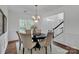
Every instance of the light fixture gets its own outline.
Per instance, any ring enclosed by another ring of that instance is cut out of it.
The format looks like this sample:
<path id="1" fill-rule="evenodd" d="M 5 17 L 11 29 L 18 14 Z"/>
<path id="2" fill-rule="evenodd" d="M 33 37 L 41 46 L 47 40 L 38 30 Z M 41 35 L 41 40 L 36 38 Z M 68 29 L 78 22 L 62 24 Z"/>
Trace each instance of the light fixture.
<path id="1" fill-rule="evenodd" d="M 36 24 L 39 20 L 40 18 L 40 16 L 38 16 L 38 12 L 37 7 L 39 5 L 35 5 L 36 10 L 35 11 L 35 16 L 32 16 L 32 18 Z"/>

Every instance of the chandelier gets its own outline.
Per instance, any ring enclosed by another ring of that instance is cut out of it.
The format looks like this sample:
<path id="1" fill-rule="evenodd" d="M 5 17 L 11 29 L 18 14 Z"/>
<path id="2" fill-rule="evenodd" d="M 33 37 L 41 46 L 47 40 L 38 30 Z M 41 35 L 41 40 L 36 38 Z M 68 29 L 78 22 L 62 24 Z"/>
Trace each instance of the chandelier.
<path id="1" fill-rule="evenodd" d="M 32 19 L 35 20 L 33 21 L 37 23 L 40 19 L 40 16 L 38 16 L 38 11 L 37 6 L 39 5 L 35 5 L 36 10 L 35 11 L 35 16 L 32 16 Z"/>

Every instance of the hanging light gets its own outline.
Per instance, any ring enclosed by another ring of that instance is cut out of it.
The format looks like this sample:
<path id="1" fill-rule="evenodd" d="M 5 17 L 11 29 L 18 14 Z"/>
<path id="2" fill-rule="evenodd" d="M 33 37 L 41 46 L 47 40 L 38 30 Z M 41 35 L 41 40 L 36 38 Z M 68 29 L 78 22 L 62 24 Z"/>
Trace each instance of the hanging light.
<path id="1" fill-rule="evenodd" d="M 33 21 L 37 23 L 39 21 L 40 17 L 39 15 L 38 17 L 38 13 L 37 6 L 39 5 L 35 5 L 36 11 L 35 16 L 32 16 L 32 19 L 35 20 Z"/>

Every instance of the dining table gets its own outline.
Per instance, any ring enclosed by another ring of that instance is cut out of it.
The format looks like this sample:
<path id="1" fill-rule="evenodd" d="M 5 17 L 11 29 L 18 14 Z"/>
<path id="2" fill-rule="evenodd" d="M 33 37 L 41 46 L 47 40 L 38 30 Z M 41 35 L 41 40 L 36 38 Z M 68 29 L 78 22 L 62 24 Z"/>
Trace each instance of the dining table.
<path id="1" fill-rule="evenodd" d="M 40 51 L 41 45 L 40 47 L 39 41 L 45 40 L 44 39 L 48 36 L 46 34 L 40 33 L 42 34 L 37 34 L 33 35 L 32 40 L 34 41 L 32 42 L 37 42 L 37 44 L 33 47 L 35 48 L 39 48 Z"/>

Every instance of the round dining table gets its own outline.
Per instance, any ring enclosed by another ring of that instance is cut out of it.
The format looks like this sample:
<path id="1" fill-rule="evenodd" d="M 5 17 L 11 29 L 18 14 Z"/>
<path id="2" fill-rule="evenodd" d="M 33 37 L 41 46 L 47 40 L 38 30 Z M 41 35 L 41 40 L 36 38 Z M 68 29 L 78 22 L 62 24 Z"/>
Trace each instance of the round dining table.
<path id="1" fill-rule="evenodd" d="M 33 42 L 37 42 L 37 43 L 34 48 L 39 48 L 40 51 L 41 45 L 40 47 L 39 41 L 41 41 L 47 37 L 48 36 L 44 34 L 36 35 L 38 34 L 34 35 L 33 34 L 32 40 L 33 38 Z"/>

